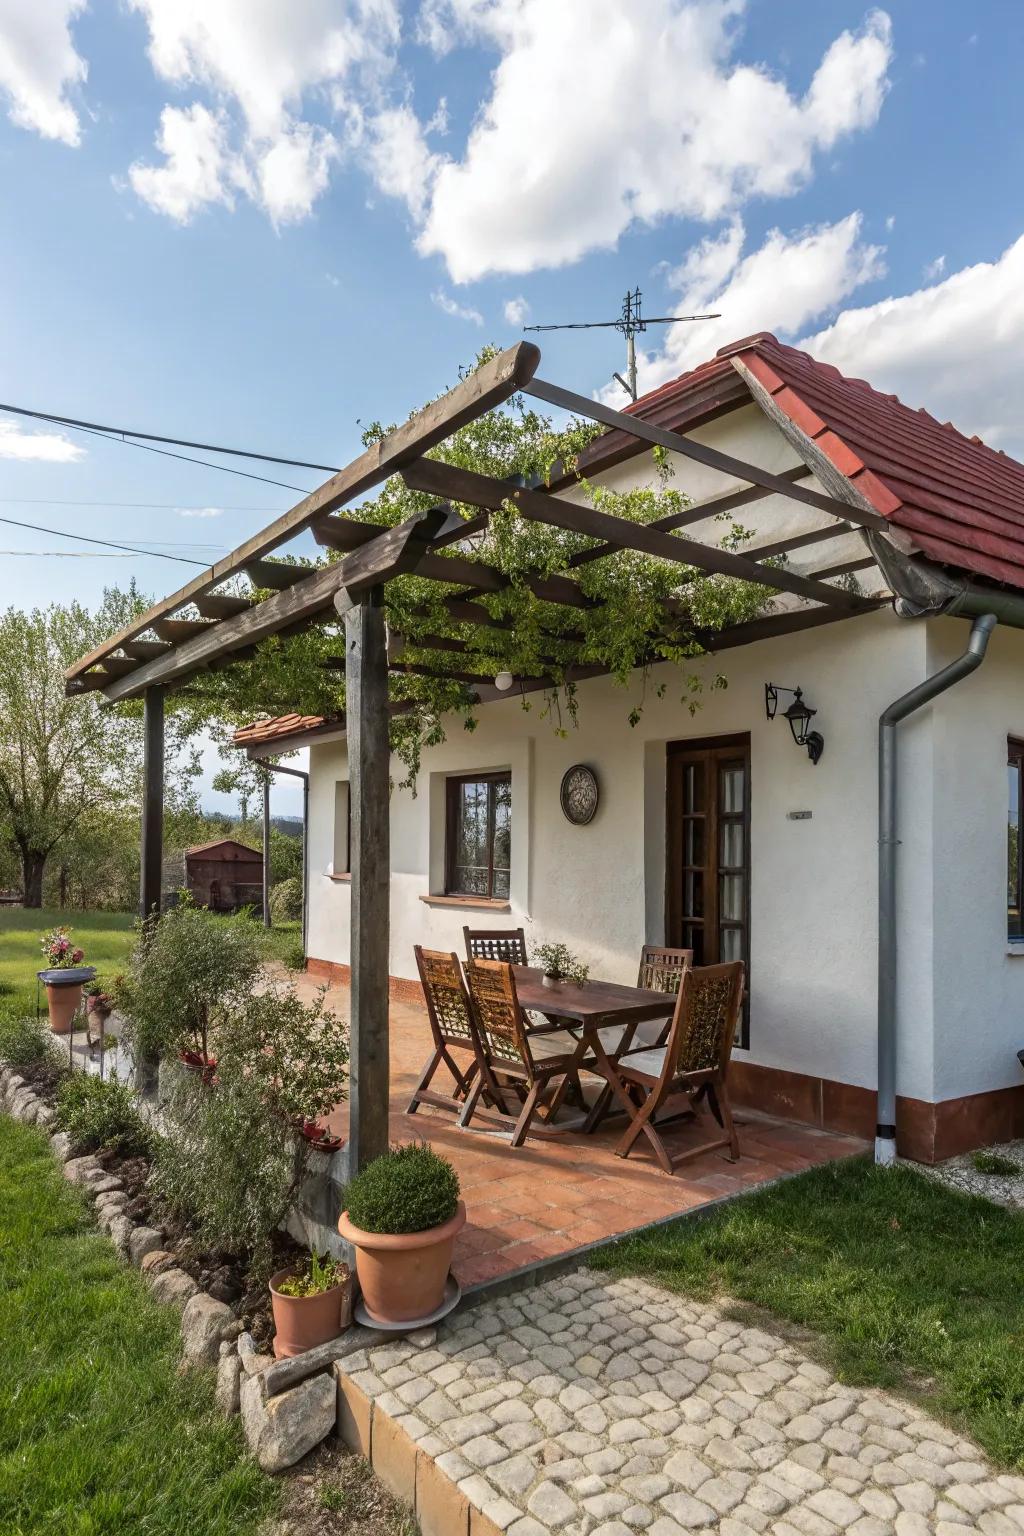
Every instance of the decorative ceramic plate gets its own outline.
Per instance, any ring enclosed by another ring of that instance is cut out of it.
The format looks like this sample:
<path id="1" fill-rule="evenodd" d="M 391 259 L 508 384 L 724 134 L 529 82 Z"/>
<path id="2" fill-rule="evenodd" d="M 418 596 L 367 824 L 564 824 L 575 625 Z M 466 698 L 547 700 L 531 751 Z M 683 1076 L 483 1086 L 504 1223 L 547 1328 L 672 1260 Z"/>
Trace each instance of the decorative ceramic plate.
<path id="1" fill-rule="evenodd" d="M 407 1333 L 438 1323 L 457 1306 L 462 1296 L 461 1288 L 453 1274 L 449 1273 L 446 1283 L 441 1305 L 434 1311 L 420 1319 L 398 1322 L 379 1320 L 368 1312 L 362 1300 L 357 1303 L 354 1310 L 355 1321 L 365 1327 L 400 1333 Z"/>
<path id="2" fill-rule="evenodd" d="M 579 763 L 567 770 L 561 782 L 560 799 L 562 810 L 568 820 L 575 825 L 585 825 L 592 820 L 598 807 L 599 789 L 595 773 L 588 767 Z"/>

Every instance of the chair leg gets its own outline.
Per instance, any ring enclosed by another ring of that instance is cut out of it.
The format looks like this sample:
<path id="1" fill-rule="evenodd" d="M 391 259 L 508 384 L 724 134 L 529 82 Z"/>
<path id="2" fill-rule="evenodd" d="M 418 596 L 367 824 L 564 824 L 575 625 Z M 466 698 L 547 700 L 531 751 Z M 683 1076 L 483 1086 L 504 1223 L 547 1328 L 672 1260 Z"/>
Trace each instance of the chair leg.
<path id="1" fill-rule="evenodd" d="M 533 1082 L 513 1132 L 510 1145 L 515 1148 L 522 1146 L 542 1092 L 546 1085 L 546 1081 L 538 1079 Z"/>
<path id="2" fill-rule="evenodd" d="M 647 1136 L 659 1165 L 665 1173 L 672 1174 L 674 1170 L 672 1161 L 651 1121 L 660 1101 L 656 1092 L 650 1092 L 635 1115 L 615 1151 L 617 1156 L 626 1158 L 641 1133 Z"/>
<path id="3" fill-rule="evenodd" d="M 724 1081 L 720 1082 L 710 1082 L 706 1085 L 709 1107 L 728 1138 L 730 1151 L 730 1160 L 735 1162 L 741 1157 L 739 1142 Z"/>
<path id="4" fill-rule="evenodd" d="M 417 1110 L 420 1103 L 420 1095 L 427 1090 L 444 1052 L 437 1048 L 431 1055 L 427 1062 L 405 1112 L 412 1116 Z"/>
<path id="5" fill-rule="evenodd" d="M 457 1119 L 457 1125 L 461 1128 L 467 1128 L 485 1087 L 482 1075 L 477 1077 L 462 1107 Z"/>

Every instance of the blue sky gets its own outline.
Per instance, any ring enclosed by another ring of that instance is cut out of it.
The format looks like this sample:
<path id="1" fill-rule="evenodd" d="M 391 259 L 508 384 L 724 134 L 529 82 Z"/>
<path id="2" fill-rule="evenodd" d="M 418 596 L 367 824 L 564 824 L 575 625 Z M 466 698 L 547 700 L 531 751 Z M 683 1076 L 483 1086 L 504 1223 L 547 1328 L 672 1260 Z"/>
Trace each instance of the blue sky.
<path id="1" fill-rule="evenodd" d="M 904 0 L 876 9 L 848 0 L 448 0 L 92 0 L 0 0 L 0 172 L 2 176 L 0 401 L 340 465 L 358 449 L 359 420 L 397 420 L 446 384 L 484 341 L 514 341 L 523 315 L 539 321 L 610 317 L 637 283 L 651 312 L 720 308 L 720 323 L 650 332 L 640 383 L 671 377 L 737 336 L 768 328 L 1012 451 L 1024 452 L 1020 415 L 1024 293 L 1020 84 L 1024 31 L 1018 0 Z M 206 560 L 224 552 L 298 498 L 288 490 L 0 415 L 0 515 Z M 135 579 L 154 595 L 178 586 L 189 568 L 160 558 L 32 558 L 31 554 L 88 547 L 0 524 L 0 605 L 95 598 L 104 584 Z M 586 392 L 605 390 L 623 358 L 614 332 L 570 333 L 542 337 L 545 372 Z M 315 473 L 265 471 L 305 489 Z"/>

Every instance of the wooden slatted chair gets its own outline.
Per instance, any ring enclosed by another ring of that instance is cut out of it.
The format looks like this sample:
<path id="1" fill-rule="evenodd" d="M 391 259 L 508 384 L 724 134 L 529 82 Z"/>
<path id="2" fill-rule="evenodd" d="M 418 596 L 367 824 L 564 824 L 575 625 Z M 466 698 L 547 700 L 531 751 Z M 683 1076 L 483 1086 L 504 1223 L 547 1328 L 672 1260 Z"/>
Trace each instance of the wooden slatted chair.
<path id="1" fill-rule="evenodd" d="M 527 949 L 524 928 L 497 930 L 492 929 L 476 930 L 467 926 L 463 928 L 467 960 L 483 959 L 527 966 Z"/>
<path id="2" fill-rule="evenodd" d="M 425 1066 L 406 1111 L 413 1115 L 422 1103 L 461 1112 L 472 1082 L 480 1071 L 480 1054 L 471 1007 L 457 954 L 424 949 L 416 944 L 414 952 L 424 994 L 433 1041 L 433 1051 Z M 432 1079 L 443 1061 L 454 1081 L 453 1092 L 445 1095 L 431 1088 Z M 455 1052 L 464 1057 L 468 1051 L 470 1059 L 461 1066 L 455 1061 Z"/>
<path id="3" fill-rule="evenodd" d="M 487 1072 L 500 1090 L 507 1087 L 524 1098 L 517 1119 L 505 1112 L 500 1122 L 512 1125 L 511 1146 L 521 1147 L 539 1109 L 545 1108 L 547 1122 L 551 1122 L 570 1087 L 583 1102 L 578 1073 L 588 1053 L 586 1042 L 565 1029 L 541 1033 L 529 1030 L 518 997 L 511 964 L 499 961 L 470 959 L 465 966 L 465 975 L 481 1052 L 481 1074 L 468 1096 L 458 1122 L 464 1127 L 470 1123 L 486 1085 Z M 533 1135 L 552 1134 L 534 1126 Z M 575 1124 L 559 1126 L 558 1131 L 575 1128 Z M 549 1089 L 554 1089 L 549 1100 L 544 1100 Z"/>
<path id="4" fill-rule="evenodd" d="M 663 1171 L 672 1174 L 681 1163 L 716 1147 L 729 1146 L 732 1161 L 741 1153 L 727 1096 L 726 1077 L 743 999 L 744 964 L 739 961 L 684 971 L 666 1044 L 629 1051 L 616 1062 L 615 1096 L 630 1117 L 630 1125 L 615 1150 L 618 1156 L 626 1158 L 641 1134 L 646 1136 Z M 686 1094 L 693 1104 L 702 1096 L 725 1134 L 720 1140 L 695 1146 L 672 1158 L 653 1124 L 653 1116 L 672 1095 Z"/>
<path id="5" fill-rule="evenodd" d="M 678 993 L 684 971 L 693 964 L 693 950 L 649 945 L 645 944 L 642 949 L 637 984 L 638 988 L 663 991 L 674 995 Z"/>

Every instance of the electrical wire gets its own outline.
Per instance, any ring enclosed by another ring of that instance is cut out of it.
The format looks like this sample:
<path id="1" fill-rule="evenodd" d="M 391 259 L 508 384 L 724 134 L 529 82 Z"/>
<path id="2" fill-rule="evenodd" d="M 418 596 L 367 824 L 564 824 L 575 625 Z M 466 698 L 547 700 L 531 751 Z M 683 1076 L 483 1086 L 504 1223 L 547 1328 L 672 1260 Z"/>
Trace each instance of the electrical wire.
<path id="1" fill-rule="evenodd" d="M 100 545 L 115 550 L 122 550 L 135 555 L 166 559 L 206 569 L 207 562 L 160 551 L 139 549 L 138 547 L 90 536 L 86 536 L 45 527 L 7 517 L 0 517 L 0 523 L 54 536 Z"/>
<path id="2" fill-rule="evenodd" d="M 0 504 L 23 505 L 118 508 L 142 510 L 172 510 L 183 514 L 209 511 L 208 505 L 183 505 L 177 502 L 159 503 L 143 503 L 107 500 L 87 500 L 15 497 L 0 497 Z M 231 505 L 215 508 L 219 512 L 238 512 L 272 514 L 280 512 L 280 508 Z"/>
<path id="3" fill-rule="evenodd" d="M 111 434 L 123 438 L 136 438 L 204 451 L 295 467 L 309 468 L 330 473 L 338 473 L 338 467 L 201 442 L 179 439 L 169 436 L 127 429 L 15 406 L 8 404 L 0 403 L 0 411 L 44 421 L 73 428 L 103 434 Z"/>
<path id="4" fill-rule="evenodd" d="M 128 437 L 112 435 L 107 431 L 80 426 L 75 426 L 70 429 L 99 437 L 103 440 L 117 443 L 233 475 L 295 491 L 303 495 L 309 494 L 309 489 L 209 461 L 155 447 L 149 442 L 137 442 Z M 0 410 L 9 410 L 12 408 L 0 405 Z M 62 418 L 51 418 L 59 422 Z M 37 416 L 41 413 L 31 413 Z"/>

